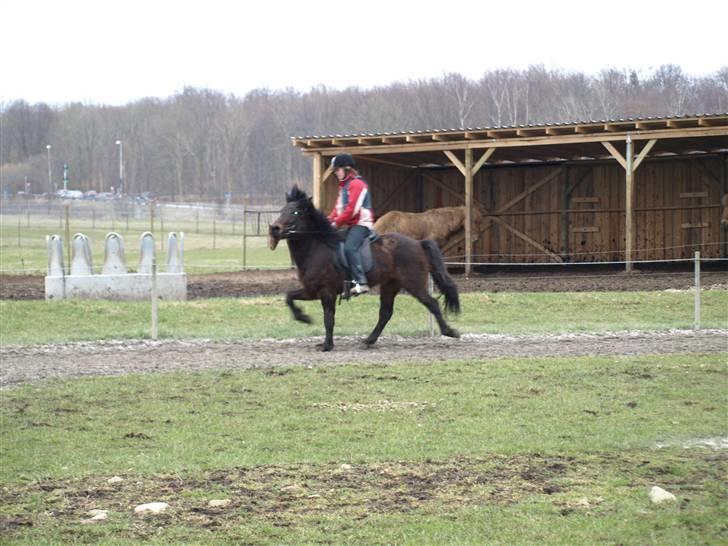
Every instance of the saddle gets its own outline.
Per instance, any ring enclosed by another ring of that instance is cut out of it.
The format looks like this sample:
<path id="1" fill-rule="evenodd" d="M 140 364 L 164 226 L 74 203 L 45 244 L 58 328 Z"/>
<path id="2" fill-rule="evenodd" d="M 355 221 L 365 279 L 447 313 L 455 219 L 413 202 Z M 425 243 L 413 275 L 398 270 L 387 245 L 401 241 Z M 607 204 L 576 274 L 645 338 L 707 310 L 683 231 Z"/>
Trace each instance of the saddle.
<path id="1" fill-rule="evenodd" d="M 345 276 L 344 285 L 341 298 L 345 299 L 349 299 L 351 295 L 350 291 L 351 287 L 350 268 L 344 249 L 344 241 L 341 241 L 337 247 L 335 256 L 336 266 Z M 362 261 L 362 267 L 366 275 L 373 269 L 373 259 L 371 247 L 372 243 L 380 239 L 380 235 L 373 230 L 368 237 L 362 242 L 359 251 Z"/>

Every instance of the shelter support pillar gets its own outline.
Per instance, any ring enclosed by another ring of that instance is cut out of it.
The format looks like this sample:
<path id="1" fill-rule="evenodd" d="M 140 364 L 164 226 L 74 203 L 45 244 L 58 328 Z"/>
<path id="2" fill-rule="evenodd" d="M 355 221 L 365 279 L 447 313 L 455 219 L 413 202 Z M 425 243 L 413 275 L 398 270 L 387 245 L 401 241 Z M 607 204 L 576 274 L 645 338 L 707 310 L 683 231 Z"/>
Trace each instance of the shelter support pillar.
<path id="1" fill-rule="evenodd" d="M 313 153 L 313 186 L 312 191 L 314 206 L 320 210 L 325 204 L 325 183 L 328 177 L 332 174 L 333 170 L 330 165 L 323 171 L 323 158 L 321 152 Z"/>
<path id="2" fill-rule="evenodd" d="M 321 153 L 315 153 L 313 156 L 313 182 L 312 189 L 314 206 L 317 208 L 321 208 L 323 204 L 323 191 L 322 162 L 322 157 Z"/>
<path id="3" fill-rule="evenodd" d="M 633 271 L 634 250 L 634 174 L 641 163 L 657 141 L 657 139 L 649 140 L 636 158 L 634 158 L 633 147 L 633 142 L 631 136 L 627 134 L 626 145 L 626 153 L 624 158 L 620 153 L 609 141 L 601 142 L 604 146 L 625 170 L 625 245 L 625 268 L 627 272 Z"/>
<path id="4" fill-rule="evenodd" d="M 724 153 L 721 156 L 720 166 L 721 164 L 720 176 L 721 186 L 721 205 L 722 205 L 724 197 L 728 192 L 728 154 Z M 719 227 L 720 231 L 719 230 L 720 258 L 728 258 L 728 225 L 721 224 Z M 721 207 L 720 212 L 722 218 L 724 211 Z"/>
<path id="5" fill-rule="evenodd" d="M 496 148 L 489 148 L 485 150 L 483 154 L 475 164 L 473 162 L 473 151 L 470 147 L 465 150 L 465 163 L 463 164 L 455 154 L 448 150 L 444 151 L 445 154 L 459 171 L 463 174 L 465 181 L 464 202 L 465 200 L 465 219 L 464 223 L 465 241 L 465 276 L 469 277 L 472 265 L 472 252 L 473 228 L 472 223 L 473 197 L 473 183 L 474 177 L 494 152 Z"/>

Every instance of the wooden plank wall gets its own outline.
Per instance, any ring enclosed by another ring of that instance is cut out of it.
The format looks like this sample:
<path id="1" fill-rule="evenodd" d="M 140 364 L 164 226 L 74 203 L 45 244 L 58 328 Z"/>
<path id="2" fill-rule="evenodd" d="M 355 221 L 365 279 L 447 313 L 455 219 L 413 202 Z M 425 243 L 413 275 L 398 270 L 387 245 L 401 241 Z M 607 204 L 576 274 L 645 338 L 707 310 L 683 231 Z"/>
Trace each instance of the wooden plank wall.
<path id="1" fill-rule="evenodd" d="M 557 171 L 553 178 L 497 215 L 519 232 L 568 261 L 624 261 L 624 170 L 616 164 L 584 164 L 564 166 L 491 167 L 481 169 L 474 179 L 474 198 L 491 212 L 502 208 L 535 184 Z M 635 173 L 636 260 L 660 260 L 692 257 L 695 250 L 700 250 L 705 258 L 720 257 L 720 159 L 716 157 L 645 161 Z M 370 184 L 375 212 L 379 216 L 390 210 L 417 211 L 418 176 L 415 170 L 368 163 L 361 165 L 360 171 Z M 552 258 L 507 228 L 494 222 L 478 236 L 473 253 L 475 262 L 553 262 Z M 421 201 L 425 209 L 461 205 L 464 186 L 463 175 L 454 169 L 421 171 Z M 333 206 L 337 190 L 335 181 L 331 177 L 326 183 L 326 211 Z M 568 200 L 568 215 L 562 215 L 564 194 L 569 186 L 574 186 Z M 568 245 L 564 248 L 563 219 L 568 216 Z M 451 258 L 462 259 L 465 250 L 461 247 L 451 252 Z"/>

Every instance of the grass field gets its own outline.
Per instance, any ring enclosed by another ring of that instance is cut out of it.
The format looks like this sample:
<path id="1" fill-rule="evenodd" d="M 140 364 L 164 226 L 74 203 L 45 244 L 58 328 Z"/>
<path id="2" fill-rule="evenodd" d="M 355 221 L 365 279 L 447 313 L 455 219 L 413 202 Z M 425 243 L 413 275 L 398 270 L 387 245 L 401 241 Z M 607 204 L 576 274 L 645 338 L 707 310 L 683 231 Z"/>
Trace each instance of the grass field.
<path id="1" fill-rule="evenodd" d="M 462 315 L 451 317 L 451 323 L 463 333 L 528 333 L 595 332 L 629 330 L 662 330 L 674 328 L 691 328 L 693 321 L 693 294 L 689 292 L 583 292 L 579 293 L 468 293 L 462 295 Z M 150 304 L 145 302 L 114 302 L 85 300 L 45 301 L 4 301 L 0 302 L 0 344 L 27 344 L 70 341 L 145 338 L 149 336 Z M 196 300 L 184 302 L 160 302 L 160 338 L 207 338 L 211 339 L 282 338 L 323 335 L 322 311 L 319 302 L 303 302 L 302 306 L 314 319 L 314 326 L 304 325 L 293 320 L 281 296 Z M 337 307 L 336 335 L 367 335 L 377 321 L 379 300 L 377 296 L 367 296 Z M 402 295 L 396 301 L 394 315 L 384 334 L 423 335 L 428 331 L 427 311 L 410 296 Z M 706 328 L 728 328 L 728 291 L 710 290 L 702 294 L 702 326 Z"/>
<path id="2" fill-rule="evenodd" d="M 198 223 L 187 221 L 166 223 L 163 230 L 158 220 L 155 224 L 155 238 L 159 255 L 166 256 L 162 250 L 162 234 L 171 231 L 180 231 L 185 233 L 185 270 L 190 273 L 237 271 L 243 268 L 243 247 L 242 226 L 237 223 L 234 235 L 232 223 L 216 224 L 214 237 L 212 224 L 209 220 Z M 0 274 L 45 273 L 47 266 L 47 253 L 45 237 L 52 234 L 58 234 L 65 238 L 65 228 L 57 218 L 45 218 L 31 217 L 30 226 L 24 216 L 2 214 L 0 218 Z M 248 237 L 245 260 L 246 266 L 262 268 L 282 268 L 290 266 L 290 259 L 286 246 L 282 245 L 275 251 L 269 251 L 266 237 Z M 113 229 L 108 220 L 102 228 L 100 221 L 94 229 L 91 219 L 75 220 L 70 223 L 70 235 L 80 232 L 88 236 L 91 242 L 94 266 L 98 269 L 103 265 L 103 244 L 105 236 Z M 150 229 L 150 221 L 132 220 L 127 228 L 125 222 L 119 221 L 112 227 L 124 238 L 127 262 L 130 269 L 135 270 L 139 257 L 139 236 Z M 257 225 L 249 224 L 248 234 L 256 233 Z M 266 226 L 262 225 L 262 233 L 266 234 Z"/>
<path id="3" fill-rule="evenodd" d="M 77 543 L 436 544 L 725 544 L 727 511 L 726 492 L 727 452 L 681 446 L 688 440 L 726 436 L 726 354 L 592 358 L 502 359 L 490 361 L 408 364 L 162 374 L 55 381 L 5 390 L 1 400 L 0 532 L 4 543 L 46 544 Z M 134 505 L 153 501 L 165 501 L 172 507 L 162 516 L 133 516 Z M 652 506 L 647 491 L 656 484 L 677 495 L 676 504 Z M 109 509 L 109 521 L 97 525 L 80 524 L 89 509 Z M 231 499 L 227 508 L 208 508 L 208 499 Z M 114 487 L 105 481 L 116 474 L 125 480 Z"/>

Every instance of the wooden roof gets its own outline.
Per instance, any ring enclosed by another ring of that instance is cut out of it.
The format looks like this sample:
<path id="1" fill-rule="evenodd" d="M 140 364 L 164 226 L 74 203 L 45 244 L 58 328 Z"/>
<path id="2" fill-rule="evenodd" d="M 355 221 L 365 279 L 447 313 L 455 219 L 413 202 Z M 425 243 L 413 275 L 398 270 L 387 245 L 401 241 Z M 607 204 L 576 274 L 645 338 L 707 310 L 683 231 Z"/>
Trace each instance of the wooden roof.
<path id="1" fill-rule="evenodd" d="M 611 142 L 619 149 L 629 135 L 634 141 L 659 139 L 651 151 L 650 157 L 728 152 L 728 112 L 658 118 L 654 117 L 501 127 L 479 127 L 462 129 L 297 137 L 292 137 L 292 144 L 306 153 L 318 153 L 327 156 L 346 151 L 358 157 L 388 154 L 387 158 L 366 158 L 372 161 L 388 162 L 404 167 L 449 164 L 441 152 L 454 150 L 496 148 L 497 150 L 489 164 L 601 159 L 610 157 L 602 142 Z"/>

